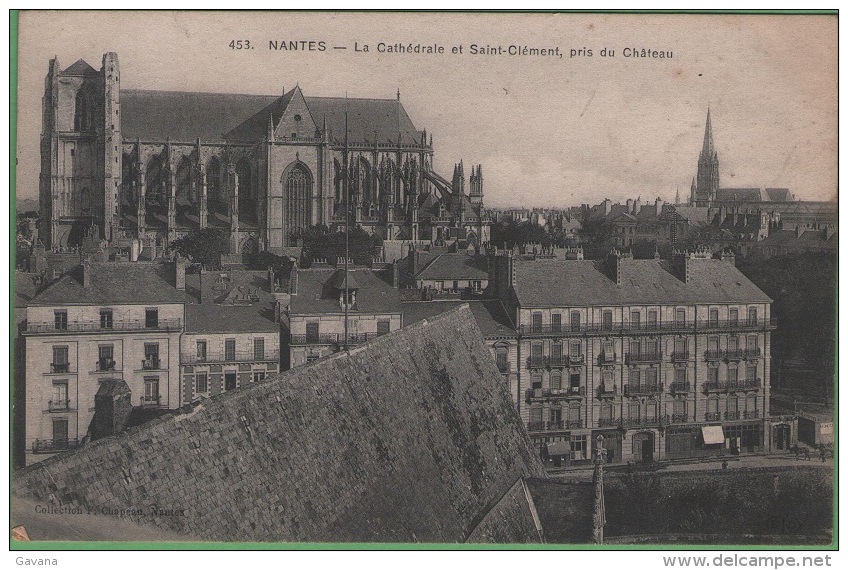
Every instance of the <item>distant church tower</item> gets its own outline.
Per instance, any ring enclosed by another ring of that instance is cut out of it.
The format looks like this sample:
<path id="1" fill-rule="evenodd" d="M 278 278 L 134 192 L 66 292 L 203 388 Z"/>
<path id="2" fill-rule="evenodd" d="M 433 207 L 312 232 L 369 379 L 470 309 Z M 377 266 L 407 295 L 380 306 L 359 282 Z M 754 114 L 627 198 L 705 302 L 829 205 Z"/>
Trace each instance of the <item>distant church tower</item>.
<path id="1" fill-rule="evenodd" d="M 690 204 L 696 206 L 702 206 L 709 207 L 712 202 L 716 200 L 719 184 L 719 161 L 713 142 L 710 111 L 708 110 L 702 150 L 699 157 L 697 174 L 697 178 L 692 181 Z"/>

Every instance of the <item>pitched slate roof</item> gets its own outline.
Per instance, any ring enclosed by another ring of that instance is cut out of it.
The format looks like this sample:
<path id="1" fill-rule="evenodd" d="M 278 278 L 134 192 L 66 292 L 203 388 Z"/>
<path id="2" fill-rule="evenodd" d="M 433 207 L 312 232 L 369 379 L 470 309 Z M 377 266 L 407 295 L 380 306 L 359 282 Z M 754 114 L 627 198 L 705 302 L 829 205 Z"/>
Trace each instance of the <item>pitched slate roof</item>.
<path id="1" fill-rule="evenodd" d="M 588 260 L 557 260 L 515 261 L 516 282 L 514 289 L 521 307 L 562 307 L 599 305 L 654 304 L 658 305 L 720 303 L 771 302 L 770 298 L 758 288 L 729 262 L 716 259 L 693 259 L 690 271 L 690 283 L 685 283 L 675 274 L 672 262 L 668 261 L 622 259 L 622 285 L 618 286 L 607 274 L 604 262 Z"/>
<path id="2" fill-rule="evenodd" d="M 91 282 L 89 287 L 83 287 L 83 266 L 77 266 L 32 299 L 29 305 L 74 305 L 149 304 L 184 303 L 189 300 L 185 292 L 175 289 L 173 264 L 148 263 L 142 262 L 130 263 L 92 263 L 90 267 Z"/>
<path id="3" fill-rule="evenodd" d="M 123 89 L 121 93 L 122 120 L 121 125 L 123 138 L 162 141 L 169 137 L 173 140 L 186 141 L 223 141 L 228 137 L 235 140 L 259 141 L 267 135 L 269 116 L 273 115 L 276 124 L 291 99 L 294 89 L 281 96 Z M 318 129 L 322 127 L 325 116 L 335 144 L 341 144 L 345 137 L 345 112 L 347 111 L 348 139 L 351 144 L 374 143 L 375 130 L 380 143 L 396 143 L 400 131 L 402 143 L 420 143 L 422 134 L 415 127 L 400 101 L 393 99 L 351 99 L 327 97 L 304 97 Z"/>
<path id="4" fill-rule="evenodd" d="M 766 188 L 765 192 L 768 197 L 770 201 L 777 202 L 786 202 L 793 201 L 793 197 L 791 193 L 788 188 Z"/>
<path id="5" fill-rule="evenodd" d="M 467 308 L 463 308 L 378 338 L 348 353 L 342 352 L 203 401 L 192 410 L 159 418 L 114 437 L 107 437 L 15 472 L 13 495 L 48 501 L 51 494 L 64 505 L 119 510 L 131 505 L 157 505 L 180 512 L 178 516 L 159 515 L 146 508 L 131 520 L 206 540 L 377 542 L 463 542 L 522 477 L 544 477 L 543 469 L 490 352 Z M 508 537 L 534 536 L 526 516 L 523 528 L 515 529 L 511 520 Z M 504 536 L 490 518 L 488 536 Z"/>
<path id="6" fill-rule="evenodd" d="M 268 332 L 279 331 L 279 325 L 274 322 L 274 311 L 273 306 L 267 303 L 259 305 L 247 306 L 223 305 L 208 303 L 201 304 L 187 304 L 185 311 L 186 326 L 185 330 L 189 333 L 235 333 Z"/>
<path id="7" fill-rule="evenodd" d="M 415 275 L 415 279 L 430 280 L 488 280 L 488 269 L 485 255 L 468 255 L 464 253 L 444 253 L 436 257 L 428 263 Z"/>
<path id="8" fill-rule="evenodd" d="M 424 320 L 431 319 L 438 315 L 455 309 L 464 303 L 468 305 L 479 328 L 486 338 L 510 336 L 515 336 L 515 330 L 500 300 L 435 300 L 433 301 L 408 301 L 402 303 L 403 318 L 405 326 Z"/>
<path id="9" fill-rule="evenodd" d="M 297 271 L 297 293 L 291 296 L 290 313 L 295 314 L 339 314 L 344 313 L 339 304 L 338 289 L 330 283 L 337 271 L 336 269 L 306 269 Z M 399 296 L 397 290 L 370 269 L 352 269 L 349 273 L 349 279 L 353 276 L 358 287 L 356 294 L 356 313 L 401 313 Z"/>
<path id="10" fill-rule="evenodd" d="M 768 196 L 758 188 L 719 188 L 716 194 L 715 202 L 757 202 L 768 201 Z"/>

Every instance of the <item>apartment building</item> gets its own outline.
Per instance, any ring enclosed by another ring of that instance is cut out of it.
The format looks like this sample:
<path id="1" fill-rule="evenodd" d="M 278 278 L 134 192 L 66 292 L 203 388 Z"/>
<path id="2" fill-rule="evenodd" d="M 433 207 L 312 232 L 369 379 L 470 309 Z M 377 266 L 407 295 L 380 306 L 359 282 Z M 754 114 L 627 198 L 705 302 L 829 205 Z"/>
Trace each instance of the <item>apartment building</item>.
<path id="1" fill-rule="evenodd" d="M 88 434 L 94 418 L 95 396 L 105 380 L 125 381 L 131 392 L 133 407 L 171 410 L 180 406 L 180 337 L 185 325 L 185 283 L 174 266 L 149 263 L 94 263 L 86 261 L 35 296 L 28 304 L 25 337 L 26 349 L 25 458 L 27 464 L 42 460 L 53 453 L 77 446 Z"/>
<path id="2" fill-rule="evenodd" d="M 280 355 L 280 328 L 275 316 L 275 299 L 272 293 L 272 278 L 267 271 L 229 270 L 203 271 L 198 275 L 188 275 L 188 287 L 199 292 L 199 303 L 186 305 L 186 328 L 181 340 L 180 360 L 182 383 L 182 401 L 187 403 L 198 398 L 211 396 L 264 380 L 267 375 L 279 371 Z"/>
<path id="3" fill-rule="evenodd" d="M 289 366 L 295 367 L 335 352 L 346 346 L 355 346 L 380 335 L 399 330 L 403 325 L 403 321 L 398 291 L 392 284 L 370 269 L 358 268 L 348 270 L 331 268 L 298 269 L 292 272 L 290 287 L 290 303 L 283 311 L 283 320 L 288 326 L 288 338 Z"/>
<path id="4" fill-rule="evenodd" d="M 674 260 L 637 260 L 614 250 L 605 262 L 577 259 L 529 260 L 508 253 L 497 256 L 493 265 L 495 290 L 516 326 L 516 344 L 502 357 L 519 372 L 512 378 L 519 411 L 540 454 L 554 466 L 589 461 L 597 435 L 604 435 L 609 463 L 787 449 L 795 436 L 791 423 L 769 418 L 770 336 L 775 324 L 770 315 L 771 300 L 736 269 L 731 256 L 713 260 L 710 251 L 678 252 Z"/>

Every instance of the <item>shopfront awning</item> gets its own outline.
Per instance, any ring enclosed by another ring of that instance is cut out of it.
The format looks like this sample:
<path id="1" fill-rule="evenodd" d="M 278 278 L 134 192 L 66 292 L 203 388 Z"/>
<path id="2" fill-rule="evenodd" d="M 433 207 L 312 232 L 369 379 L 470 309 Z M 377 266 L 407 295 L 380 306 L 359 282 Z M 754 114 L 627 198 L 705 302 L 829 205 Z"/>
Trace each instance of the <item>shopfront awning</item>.
<path id="1" fill-rule="evenodd" d="M 570 442 L 552 442 L 547 444 L 547 448 L 549 456 L 560 456 L 569 455 L 571 450 Z"/>
<path id="2" fill-rule="evenodd" d="M 702 434 L 705 445 L 721 444 L 725 444 L 725 438 L 722 426 L 718 425 L 719 426 L 702 426 Z"/>

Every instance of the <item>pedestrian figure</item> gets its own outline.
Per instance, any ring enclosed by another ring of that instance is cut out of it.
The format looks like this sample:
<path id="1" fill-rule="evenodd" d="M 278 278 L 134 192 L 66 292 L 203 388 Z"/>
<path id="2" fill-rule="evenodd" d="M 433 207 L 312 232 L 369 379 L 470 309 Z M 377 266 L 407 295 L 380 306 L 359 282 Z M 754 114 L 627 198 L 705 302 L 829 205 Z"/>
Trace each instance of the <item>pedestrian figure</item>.
<path id="1" fill-rule="evenodd" d="M 799 458 L 800 453 L 800 449 L 797 443 L 793 446 L 794 453 L 795 455 L 795 459 L 798 460 Z"/>
<path id="2" fill-rule="evenodd" d="M 825 462 L 825 449 L 822 445 L 822 447 L 820 447 L 820 456 L 821 462 Z"/>
<path id="3" fill-rule="evenodd" d="M 805 456 L 805 460 L 808 461 L 810 460 L 810 453 L 809 448 L 805 448 L 804 450 Z"/>
<path id="4" fill-rule="evenodd" d="M 722 469 L 726 469 L 725 470 L 728 468 L 728 464 L 727 460 L 724 460 L 722 463 Z"/>

